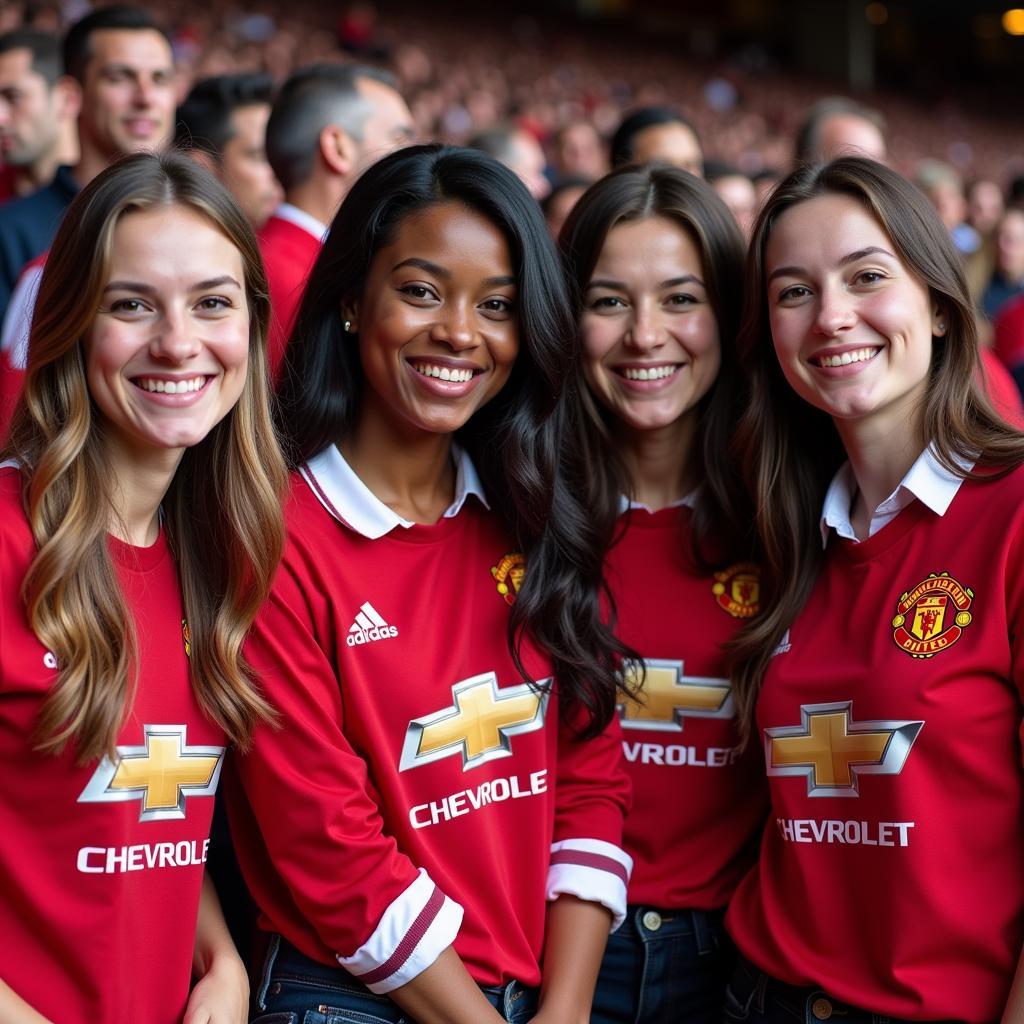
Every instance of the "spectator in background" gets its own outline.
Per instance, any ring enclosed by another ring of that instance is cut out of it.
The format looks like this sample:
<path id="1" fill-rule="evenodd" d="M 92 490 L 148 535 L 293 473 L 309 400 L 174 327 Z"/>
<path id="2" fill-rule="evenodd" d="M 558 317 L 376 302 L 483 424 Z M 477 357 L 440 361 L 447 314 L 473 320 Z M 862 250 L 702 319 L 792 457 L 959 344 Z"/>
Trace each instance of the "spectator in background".
<path id="1" fill-rule="evenodd" d="M 678 167 L 703 178 L 703 150 L 695 127 L 676 110 L 666 107 L 648 107 L 634 111 L 621 122 L 611 141 L 611 160 L 613 168 L 632 163 L 641 164 L 660 162 Z"/>
<path id="2" fill-rule="evenodd" d="M 731 212 L 745 238 L 749 240 L 759 204 L 757 192 L 753 180 L 734 166 L 720 161 L 710 160 L 705 162 L 705 175 L 709 183 Z"/>
<path id="3" fill-rule="evenodd" d="M 70 28 L 64 42 L 64 67 L 81 86 L 82 98 L 78 120 L 80 157 L 75 167 L 59 167 L 52 182 L 30 195 L 7 204 L 0 220 L 0 318 L 5 314 L 13 288 L 23 267 L 48 249 L 64 211 L 78 190 L 120 156 L 138 151 L 163 149 L 171 137 L 175 104 L 173 57 L 168 37 L 148 12 L 139 8 L 115 6 L 94 10 Z"/>
<path id="4" fill-rule="evenodd" d="M 845 97 L 828 97 L 815 104 L 807 113 L 798 131 L 795 144 L 795 164 L 826 162 L 841 156 L 864 156 L 884 163 L 888 155 L 885 137 L 885 123 L 880 113 Z"/>
<path id="5" fill-rule="evenodd" d="M 765 168 L 753 174 L 752 179 L 756 193 L 758 210 L 782 178 L 782 172 L 775 168 Z"/>
<path id="6" fill-rule="evenodd" d="M 556 132 L 553 141 L 553 164 L 559 178 L 563 182 L 567 179 L 583 179 L 591 182 L 598 180 L 609 171 L 609 163 L 606 144 L 592 123 L 585 120 L 576 120 L 568 123 Z"/>
<path id="7" fill-rule="evenodd" d="M 540 202 L 549 231 L 556 241 L 565 221 L 580 198 L 592 182 L 582 177 L 560 179 L 553 187 L 552 191 Z"/>
<path id="8" fill-rule="evenodd" d="M 11 184 L 13 196 L 26 195 L 50 183 L 59 165 L 75 159 L 77 152 L 75 124 L 80 102 L 80 92 L 76 82 L 65 75 L 60 42 L 55 36 L 32 28 L 22 28 L 0 35 L 0 161 L 13 169 Z M 11 197 L 0 195 L 0 200 Z"/>
<path id="9" fill-rule="evenodd" d="M 191 150 L 193 157 L 215 174 L 230 191 L 253 226 L 258 229 L 264 224 L 281 201 L 282 193 L 267 158 L 265 142 L 266 125 L 270 115 L 273 83 L 269 75 L 258 73 L 238 73 L 212 77 L 196 82 L 177 112 L 175 142 L 179 148 Z"/>
<path id="10" fill-rule="evenodd" d="M 1000 219 L 995 232 L 995 266 L 981 299 L 981 310 L 989 320 L 995 320 L 1006 302 L 1024 290 L 1024 210 L 1012 208 L 1006 211 Z"/>
<path id="11" fill-rule="evenodd" d="M 978 232 L 966 221 L 968 209 L 962 181 L 959 175 L 950 165 L 938 160 L 926 159 L 919 162 L 914 180 L 916 185 L 928 196 L 951 235 L 955 246 L 961 254 L 970 255 L 979 249 L 981 242 Z"/>
<path id="12" fill-rule="evenodd" d="M 551 184 L 545 175 L 546 161 L 543 150 L 535 137 L 523 129 L 511 126 L 491 128 L 469 139 L 468 146 L 494 158 L 514 172 L 526 186 L 531 195 L 540 202 L 551 192 Z"/>
<path id="13" fill-rule="evenodd" d="M 994 181 L 982 178 L 972 181 L 967 188 L 967 221 L 984 240 L 991 236 L 1005 209 L 1005 204 L 1003 192 L 999 185 Z"/>
<path id="14" fill-rule="evenodd" d="M 272 374 L 277 374 L 307 278 L 319 252 L 328 224 L 359 173 L 375 160 L 413 139 L 412 115 L 389 74 L 367 66 L 314 65 L 296 72 L 285 83 L 275 101 L 266 129 L 266 150 L 271 167 L 284 190 L 285 200 L 269 218 L 257 237 L 267 272 L 272 308 L 269 357 Z"/>

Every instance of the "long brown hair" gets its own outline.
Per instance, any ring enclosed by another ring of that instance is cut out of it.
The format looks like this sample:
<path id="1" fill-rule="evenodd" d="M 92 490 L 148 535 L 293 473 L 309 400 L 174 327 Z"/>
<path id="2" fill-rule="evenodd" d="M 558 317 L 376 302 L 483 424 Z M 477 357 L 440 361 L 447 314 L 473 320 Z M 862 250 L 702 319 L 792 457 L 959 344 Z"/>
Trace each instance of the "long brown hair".
<path id="1" fill-rule="evenodd" d="M 934 337 L 929 378 L 920 410 L 920 431 L 942 465 L 954 475 L 976 477 L 962 466 L 975 463 L 989 480 L 1024 462 L 1024 437 L 996 414 L 979 382 L 978 344 L 975 318 L 961 262 L 944 225 L 928 199 L 900 175 L 885 166 L 863 158 L 847 157 L 822 165 L 801 167 L 788 176 L 768 199 L 755 224 L 748 260 L 744 308 L 738 344 L 750 391 L 734 439 L 734 451 L 756 504 L 762 568 L 761 614 L 750 620 L 732 642 L 734 687 L 744 737 L 751 735 L 757 694 L 770 658 L 810 595 L 823 559 L 820 518 L 826 487 L 846 456 L 830 416 L 799 398 L 785 381 L 772 345 L 766 298 L 765 255 L 768 240 L 779 215 L 798 203 L 823 195 L 849 196 L 863 205 L 889 236 L 902 263 L 929 289 L 930 297 L 948 325 L 945 335 Z"/>
<path id="2" fill-rule="evenodd" d="M 620 223 L 658 216 L 677 224 L 693 242 L 700 254 L 709 303 L 717 321 L 722 361 L 716 381 L 700 402 L 692 457 L 694 478 L 700 482 L 700 499 L 694 512 L 693 553 L 698 564 L 707 564 L 712 556 L 734 560 L 747 555 L 752 516 L 737 470 L 726 454 L 735 425 L 739 371 L 735 346 L 743 268 L 743 240 L 734 219 L 717 194 L 706 183 L 675 167 L 655 166 L 621 168 L 590 187 L 575 206 L 560 234 L 560 246 L 576 322 L 582 317 L 587 287 L 609 232 Z M 586 472 L 579 482 L 585 507 L 589 510 L 591 543 L 602 561 L 613 541 L 622 495 L 632 495 L 634 488 L 615 446 L 613 416 L 597 402 L 584 380 L 582 346 L 577 344 L 573 372 L 567 445 L 582 454 Z M 707 543 L 714 536 L 714 549 Z"/>
<path id="3" fill-rule="evenodd" d="M 283 546 L 281 499 L 287 477 L 272 425 L 266 364 L 266 332 L 269 310 L 266 282 L 253 232 L 226 190 L 199 166 L 179 155 L 137 154 L 104 171 L 77 196 L 66 213 L 45 263 L 32 326 L 24 387 L 2 455 L 22 465 L 24 507 L 38 550 L 21 587 L 30 626 L 58 660 L 59 678 L 41 707 L 35 739 L 39 749 L 56 754 L 73 742 L 80 762 L 115 753 L 116 736 L 132 701 L 137 652 L 132 622 L 108 550 L 112 483 L 105 465 L 104 421 L 88 391 L 81 340 L 96 315 L 108 271 L 114 229 L 120 217 L 132 211 L 178 204 L 199 212 L 240 250 L 250 319 L 249 361 L 242 397 L 201 442 L 185 452 L 163 503 L 164 526 L 177 566 L 191 642 L 190 668 L 194 693 L 203 711 L 243 747 L 270 710 L 258 693 L 240 652 L 242 641 L 267 592 Z"/>

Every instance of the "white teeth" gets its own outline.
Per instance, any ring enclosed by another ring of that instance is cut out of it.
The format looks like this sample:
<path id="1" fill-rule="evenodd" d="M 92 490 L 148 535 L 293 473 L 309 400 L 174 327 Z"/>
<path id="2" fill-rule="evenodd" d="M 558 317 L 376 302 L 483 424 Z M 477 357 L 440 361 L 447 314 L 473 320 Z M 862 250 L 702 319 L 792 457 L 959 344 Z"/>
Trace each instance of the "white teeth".
<path id="1" fill-rule="evenodd" d="M 473 376 L 473 371 L 468 369 L 441 367 L 430 364 L 413 364 L 413 368 L 423 376 L 433 377 L 445 381 L 461 383 L 470 381 Z"/>
<path id="2" fill-rule="evenodd" d="M 206 378 L 202 376 L 186 380 L 170 381 L 143 378 L 138 381 L 138 385 L 143 389 L 150 392 L 172 394 L 180 394 L 198 391 L 204 386 Z"/>
<path id="3" fill-rule="evenodd" d="M 823 367 L 834 367 L 851 364 L 855 362 L 866 361 L 870 359 L 877 353 L 878 349 L 874 348 L 865 348 L 858 350 L 848 351 L 841 354 L 830 356 L 824 356 L 818 357 L 818 363 Z"/>
<path id="4" fill-rule="evenodd" d="M 675 365 L 663 365 L 649 368 L 635 368 L 629 367 L 623 368 L 622 372 L 626 379 L 643 381 L 664 379 L 672 375 L 678 367 Z"/>

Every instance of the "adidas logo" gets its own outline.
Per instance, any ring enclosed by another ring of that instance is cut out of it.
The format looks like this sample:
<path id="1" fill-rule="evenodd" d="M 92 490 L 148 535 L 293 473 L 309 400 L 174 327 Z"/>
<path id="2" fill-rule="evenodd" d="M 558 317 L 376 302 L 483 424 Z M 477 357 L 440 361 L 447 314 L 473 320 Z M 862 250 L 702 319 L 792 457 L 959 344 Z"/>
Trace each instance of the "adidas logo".
<path id="1" fill-rule="evenodd" d="M 388 625 L 370 603 L 362 604 L 349 631 L 346 641 L 348 646 L 352 647 L 398 636 L 398 628 Z"/>
<path id="2" fill-rule="evenodd" d="M 771 653 L 770 657 L 774 657 L 788 652 L 791 648 L 790 635 L 790 631 L 787 629 L 784 634 L 779 643 Z"/>

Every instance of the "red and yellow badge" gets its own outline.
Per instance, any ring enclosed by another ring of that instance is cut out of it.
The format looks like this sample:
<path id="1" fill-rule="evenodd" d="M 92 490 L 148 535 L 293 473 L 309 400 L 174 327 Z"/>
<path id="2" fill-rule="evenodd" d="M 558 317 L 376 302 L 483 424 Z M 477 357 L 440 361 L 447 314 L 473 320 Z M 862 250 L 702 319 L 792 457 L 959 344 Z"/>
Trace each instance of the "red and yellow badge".
<path id="1" fill-rule="evenodd" d="M 897 613 L 892 620 L 893 638 L 899 648 L 915 658 L 928 658 L 948 648 L 959 639 L 963 631 L 973 620 L 969 610 L 975 593 L 944 572 L 940 574 L 929 574 L 928 578 L 901 596 L 897 606 Z"/>
<path id="2" fill-rule="evenodd" d="M 733 565 L 723 571 L 715 573 L 712 591 L 719 607 L 735 618 L 745 619 L 754 616 L 759 610 L 759 575 L 758 568 L 754 563 L 745 562 Z"/>
<path id="3" fill-rule="evenodd" d="M 496 584 L 497 591 L 509 605 L 514 604 L 515 596 L 521 586 L 525 573 L 525 560 L 521 553 L 514 552 L 504 555 L 497 565 L 491 568 L 491 572 Z"/>
<path id="4" fill-rule="evenodd" d="M 184 647 L 187 658 L 191 656 L 191 642 L 189 626 L 187 620 L 183 618 L 181 621 Z"/>

